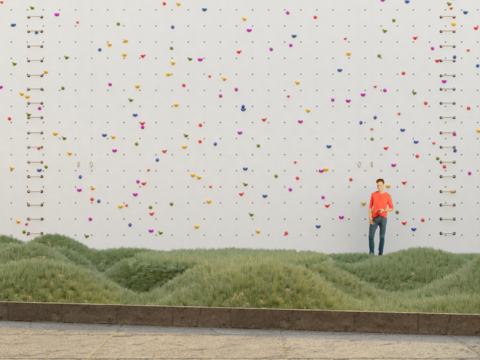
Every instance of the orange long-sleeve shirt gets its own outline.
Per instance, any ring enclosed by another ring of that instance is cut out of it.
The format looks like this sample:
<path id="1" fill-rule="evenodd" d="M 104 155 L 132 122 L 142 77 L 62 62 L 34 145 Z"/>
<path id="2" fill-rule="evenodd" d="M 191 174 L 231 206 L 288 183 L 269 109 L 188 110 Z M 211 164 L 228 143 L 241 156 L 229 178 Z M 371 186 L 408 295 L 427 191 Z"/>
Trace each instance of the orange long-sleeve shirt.
<path id="1" fill-rule="evenodd" d="M 379 208 L 380 209 L 387 209 L 387 204 L 389 208 L 393 209 L 393 205 L 392 200 L 390 194 L 386 193 L 381 194 L 377 191 L 372 193 L 369 208 L 372 209 L 372 218 L 374 218 L 378 216 L 382 216 L 386 218 L 387 218 L 387 214 L 386 212 L 378 213 Z"/>

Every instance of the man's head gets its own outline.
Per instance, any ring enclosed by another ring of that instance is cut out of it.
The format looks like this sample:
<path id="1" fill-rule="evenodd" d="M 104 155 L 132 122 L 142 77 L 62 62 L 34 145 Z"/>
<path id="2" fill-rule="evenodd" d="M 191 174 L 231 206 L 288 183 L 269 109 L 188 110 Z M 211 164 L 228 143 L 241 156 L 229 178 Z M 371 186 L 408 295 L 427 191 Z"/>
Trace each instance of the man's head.
<path id="1" fill-rule="evenodd" d="M 383 192 L 384 190 L 384 181 L 383 179 L 379 179 L 375 182 L 377 183 L 377 189 L 380 191 L 378 192 Z"/>

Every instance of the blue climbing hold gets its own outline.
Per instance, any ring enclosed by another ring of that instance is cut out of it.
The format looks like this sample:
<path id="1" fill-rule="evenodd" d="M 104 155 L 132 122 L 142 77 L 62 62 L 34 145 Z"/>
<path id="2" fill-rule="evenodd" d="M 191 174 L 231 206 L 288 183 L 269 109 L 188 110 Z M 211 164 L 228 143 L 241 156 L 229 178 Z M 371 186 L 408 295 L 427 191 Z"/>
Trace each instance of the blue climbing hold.
<path id="1" fill-rule="evenodd" d="M 338 72 L 342 72 L 343 69 L 337 69 Z"/>
<path id="2" fill-rule="evenodd" d="M 416 231 L 416 228 L 413 228 L 410 230 L 415 231 Z"/>
<path id="3" fill-rule="evenodd" d="M 130 223 L 127 225 L 130 227 L 133 225 Z"/>
<path id="4" fill-rule="evenodd" d="M 100 48 L 98 48 L 98 51 L 101 52 L 103 50 Z"/>
<path id="5" fill-rule="evenodd" d="M 79 175 L 79 179 L 82 179 L 82 175 Z"/>
<path id="6" fill-rule="evenodd" d="M 172 24 L 171 29 L 174 29 L 174 26 Z"/>
<path id="7" fill-rule="evenodd" d="M 320 228 L 322 226 L 320 225 L 316 225 L 316 228 Z"/>
<path id="8" fill-rule="evenodd" d="M 416 145 L 419 141 L 418 140 L 414 140 L 414 142 Z"/>
<path id="9" fill-rule="evenodd" d="M 17 25 L 13 23 L 12 22 L 11 27 L 15 27 Z"/>
<path id="10" fill-rule="evenodd" d="M 207 8 L 202 8 L 202 12 L 203 10 L 204 12 L 207 11 Z"/>
<path id="11" fill-rule="evenodd" d="M 480 64 L 476 64 L 476 67 L 479 68 L 480 66 Z"/>
<path id="12" fill-rule="evenodd" d="M 243 108 L 242 106 L 241 111 L 246 111 L 246 108 Z"/>
<path id="13" fill-rule="evenodd" d="M 265 198 L 268 196 L 265 194 L 262 195 L 264 199 Z"/>
<path id="14" fill-rule="evenodd" d="M 373 119 L 377 119 L 377 116 L 374 116 Z"/>
<path id="15" fill-rule="evenodd" d="M 296 35 L 292 35 L 292 38 L 296 38 L 298 36 Z"/>
<path id="16" fill-rule="evenodd" d="M 244 169 L 245 171 L 249 169 L 247 167 L 243 167 L 243 171 Z"/>
<path id="17" fill-rule="evenodd" d="M 102 134 L 103 137 L 106 137 L 108 135 L 106 134 Z"/>
<path id="18" fill-rule="evenodd" d="M 159 162 L 159 158 L 155 158 L 157 159 L 154 161 Z"/>
<path id="19" fill-rule="evenodd" d="M 41 172 L 43 170 L 41 169 L 37 169 L 37 172 Z"/>
<path id="20" fill-rule="evenodd" d="M 405 0 L 405 3 L 408 4 L 410 3 L 410 0 Z"/>
<path id="21" fill-rule="evenodd" d="M 453 59 L 456 59 L 456 55 L 453 55 Z"/>
<path id="22" fill-rule="evenodd" d="M 399 129 L 403 132 L 406 130 L 404 129 Z"/>
<path id="23" fill-rule="evenodd" d="M 360 121 L 359 123 L 360 125 L 363 124 L 363 121 Z"/>
<path id="24" fill-rule="evenodd" d="M 137 117 L 139 115 L 137 114 L 133 114 L 133 117 Z"/>
<path id="25" fill-rule="evenodd" d="M 100 203 L 102 201 L 99 199 L 98 198 L 97 203 Z"/>
<path id="26" fill-rule="evenodd" d="M 245 108 L 245 105 L 241 105 L 242 108 Z"/>
<path id="27" fill-rule="evenodd" d="M 327 145 L 327 148 L 331 148 L 332 145 Z"/>
<path id="28" fill-rule="evenodd" d="M 457 149 L 454 149 L 453 152 L 457 152 Z"/>
<path id="29" fill-rule="evenodd" d="M 40 32 L 36 31 L 35 30 L 35 34 L 38 34 Z"/>
<path id="30" fill-rule="evenodd" d="M 214 142 L 214 146 L 217 146 L 217 142 Z"/>
<path id="31" fill-rule="evenodd" d="M 468 14 L 468 11 L 463 11 L 464 14 Z"/>

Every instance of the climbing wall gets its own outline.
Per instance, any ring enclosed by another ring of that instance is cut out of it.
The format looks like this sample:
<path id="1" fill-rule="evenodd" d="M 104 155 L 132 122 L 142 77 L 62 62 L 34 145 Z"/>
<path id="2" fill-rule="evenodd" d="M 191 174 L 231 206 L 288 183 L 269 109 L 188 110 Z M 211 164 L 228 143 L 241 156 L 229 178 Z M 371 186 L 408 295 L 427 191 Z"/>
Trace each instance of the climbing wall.
<path id="1" fill-rule="evenodd" d="M 368 206 L 378 178 L 385 179 L 385 190 L 392 196 L 394 211 L 388 213 L 384 253 L 417 246 L 432 247 L 454 252 L 480 252 L 480 135 L 479 112 L 480 0 L 382 0 L 292 1 L 266 0 L 220 1 L 24 0 L 4 0 L 0 2 L 0 233 L 26 241 L 52 232 L 67 235 L 93 248 L 140 247 L 154 249 L 234 247 L 309 250 L 328 252 L 368 252 Z"/>

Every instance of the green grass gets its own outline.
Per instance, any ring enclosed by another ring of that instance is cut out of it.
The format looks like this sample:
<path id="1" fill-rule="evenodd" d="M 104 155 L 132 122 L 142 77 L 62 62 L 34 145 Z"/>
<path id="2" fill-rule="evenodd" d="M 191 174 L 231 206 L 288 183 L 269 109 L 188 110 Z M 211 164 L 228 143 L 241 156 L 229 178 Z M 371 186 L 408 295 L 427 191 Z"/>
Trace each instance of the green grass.
<path id="1" fill-rule="evenodd" d="M 7 236 L 0 236 L 0 301 L 19 301 L 194 306 L 378 311 L 461 313 L 480 313 L 480 254 L 454 254 L 431 248 L 412 248 L 378 257 L 364 253 L 326 254 L 308 251 L 280 250 L 258 250 L 233 248 L 160 251 L 130 248 L 95 250 L 67 237 L 56 234 L 48 234 L 25 243 Z"/>

